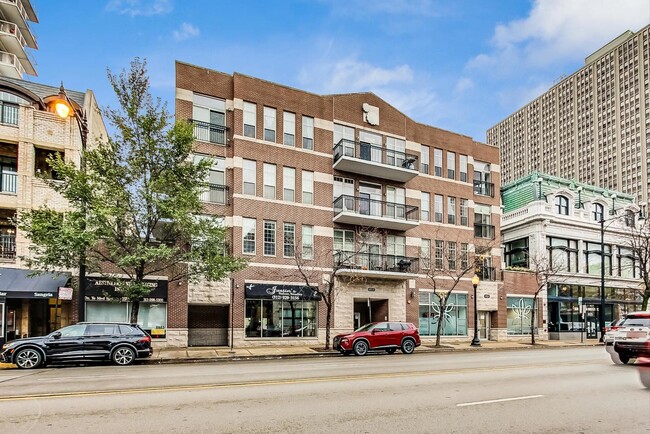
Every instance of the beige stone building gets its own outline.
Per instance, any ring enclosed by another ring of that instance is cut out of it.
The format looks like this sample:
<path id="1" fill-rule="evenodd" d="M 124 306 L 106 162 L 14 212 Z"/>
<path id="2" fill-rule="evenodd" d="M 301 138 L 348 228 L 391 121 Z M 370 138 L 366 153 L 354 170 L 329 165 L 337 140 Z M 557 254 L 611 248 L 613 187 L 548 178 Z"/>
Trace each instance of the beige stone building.
<path id="1" fill-rule="evenodd" d="M 487 143 L 500 148 L 503 182 L 508 183 L 537 171 L 636 196 L 638 201 L 648 202 L 650 158 L 650 25 L 635 33 L 628 31 L 585 59 L 585 66 L 559 82 L 546 92 L 488 130 Z"/>
<path id="2" fill-rule="evenodd" d="M 0 340 L 9 340 L 17 337 L 42 335 L 76 319 L 76 311 L 71 301 L 58 300 L 58 287 L 67 285 L 71 272 L 57 276 L 47 274 L 33 278 L 27 277 L 30 272 L 22 258 L 30 255 L 29 242 L 20 231 L 16 230 L 15 217 L 20 211 L 37 208 L 44 205 L 61 210 L 66 209 L 66 201 L 46 184 L 45 179 L 56 179 L 57 175 L 46 162 L 47 157 L 53 153 L 59 153 L 68 161 L 79 163 L 81 144 L 81 137 L 75 118 L 62 119 L 48 107 L 48 101 L 59 94 L 59 87 L 48 86 L 7 77 L 0 77 Z M 89 90 L 85 92 L 67 91 L 70 100 L 86 115 L 89 131 L 89 144 L 99 136 L 106 136 L 106 131 L 93 92 Z"/>
<path id="3" fill-rule="evenodd" d="M 471 261 L 478 253 L 475 246 L 482 246 L 479 321 L 483 338 L 500 337 L 498 301 L 500 288 L 499 198 L 500 174 L 497 148 L 477 142 L 468 137 L 416 122 L 372 93 L 319 95 L 236 73 L 232 75 L 197 66 L 176 62 L 176 117 L 194 124 L 196 158 L 212 158 L 213 164 L 203 198 L 206 214 L 222 219 L 229 229 L 231 254 L 249 259 L 249 267 L 221 284 L 189 285 L 184 305 L 177 299 L 169 318 L 175 337 L 185 333 L 188 345 L 323 345 L 325 338 L 326 302 L 313 293 L 317 286 L 322 292 L 335 274 L 332 336 L 372 321 L 408 321 L 416 324 L 425 340 L 433 340 L 434 326 L 441 315 L 445 318 L 445 339 L 470 340 L 474 331 L 472 274 L 463 277 L 453 293 L 451 306 L 441 314 L 427 271 L 433 268 L 462 268 L 462 261 Z M 450 280 L 440 279 L 438 290 L 449 286 Z M 302 268 L 309 276 L 309 287 L 299 272 Z M 462 259 L 448 263 L 451 256 Z"/>

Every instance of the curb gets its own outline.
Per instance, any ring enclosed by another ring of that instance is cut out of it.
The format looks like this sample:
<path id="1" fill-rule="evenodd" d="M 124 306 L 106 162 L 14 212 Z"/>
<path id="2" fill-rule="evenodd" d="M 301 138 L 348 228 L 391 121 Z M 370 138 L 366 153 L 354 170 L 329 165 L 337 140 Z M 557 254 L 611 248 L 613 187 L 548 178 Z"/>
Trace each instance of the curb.
<path id="1" fill-rule="evenodd" d="M 176 364 L 225 363 L 243 361 L 270 360 L 293 359 L 321 358 L 332 357 L 345 357 L 334 351 L 322 352 L 291 354 L 261 355 L 229 356 L 201 357 L 165 358 L 158 357 L 138 360 L 138 364 L 145 365 Z M 416 353 L 437 353 L 466 352 L 493 351 L 514 351 L 548 349 L 577 348 L 603 346 L 598 342 L 597 344 L 586 344 L 576 345 L 572 344 L 560 345 L 548 345 L 540 344 L 517 347 L 463 347 L 459 348 L 451 347 L 431 348 L 433 347 L 420 346 Z"/>

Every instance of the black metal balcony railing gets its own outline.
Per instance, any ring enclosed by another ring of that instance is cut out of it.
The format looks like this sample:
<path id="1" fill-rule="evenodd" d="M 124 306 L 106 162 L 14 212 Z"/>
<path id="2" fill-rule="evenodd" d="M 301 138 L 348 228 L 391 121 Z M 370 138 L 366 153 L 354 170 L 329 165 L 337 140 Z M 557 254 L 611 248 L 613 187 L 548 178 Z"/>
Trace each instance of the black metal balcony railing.
<path id="1" fill-rule="evenodd" d="M 17 189 L 17 174 L 15 171 L 11 171 L 4 169 L 0 166 L 0 192 L 11 193 L 16 193 Z"/>
<path id="2" fill-rule="evenodd" d="M 416 163 L 418 156 L 395 150 L 388 149 L 383 147 L 363 142 L 357 142 L 345 139 L 341 139 L 333 148 L 334 162 L 338 161 L 341 157 L 345 156 L 392 166 L 399 167 L 415 171 L 419 170 Z"/>
<path id="3" fill-rule="evenodd" d="M 474 233 L 475 237 L 491 239 L 495 239 L 495 226 L 487 224 L 474 224 Z"/>
<path id="4" fill-rule="evenodd" d="M 15 235 L 4 234 L 0 236 L 0 258 L 5 259 L 15 259 L 16 255 L 16 239 Z"/>
<path id="5" fill-rule="evenodd" d="M 419 221 L 419 208 L 414 206 L 365 198 L 346 195 L 341 195 L 334 202 L 334 213 L 336 215 L 342 212 L 353 212 L 357 214 L 385 218 L 410 221 Z"/>
<path id="6" fill-rule="evenodd" d="M 189 120 L 194 126 L 194 135 L 195 139 L 207 142 L 221 144 L 225 145 L 227 143 L 226 132 L 228 128 L 222 125 L 214 124 L 193 119 Z"/>
<path id="7" fill-rule="evenodd" d="M 491 267 L 479 266 L 476 269 L 476 275 L 483 281 L 496 281 L 496 271 L 495 267 Z"/>
<path id="8" fill-rule="evenodd" d="M 224 185 L 213 184 L 209 184 L 207 189 L 202 193 L 200 197 L 201 201 L 219 204 L 225 205 L 229 205 L 229 187 Z"/>
<path id="9" fill-rule="evenodd" d="M 347 269 L 353 269 L 389 272 L 414 273 L 418 272 L 418 258 L 409 257 L 397 255 L 387 255 L 374 253 L 362 252 L 357 253 L 344 251 L 339 251 L 334 254 L 334 262 L 336 267 Z"/>
<path id="10" fill-rule="evenodd" d="M 485 196 L 494 197 L 494 184 L 490 182 L 474 180 L 473 182 L 474 190 L 474 194 Z"/>

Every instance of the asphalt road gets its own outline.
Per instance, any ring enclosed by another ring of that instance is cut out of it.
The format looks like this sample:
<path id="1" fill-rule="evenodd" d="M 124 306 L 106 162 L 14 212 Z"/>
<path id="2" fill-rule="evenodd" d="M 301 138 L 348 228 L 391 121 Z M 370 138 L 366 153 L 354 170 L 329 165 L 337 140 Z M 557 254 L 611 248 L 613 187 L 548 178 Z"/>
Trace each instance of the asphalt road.
<path id="1" fill-rule="evenodd" d="M 650 391 L 642 386 L 635 366 L 614 365 L 601 347 L 482 352 L 378 355 L 363 357 L 344 357 L 123 367 L 103 366 L 51 368 L 32 371 L 0 370 L 0 430 L 13 433 L 138 432 L 156 432 L 283 433 L 287 432 L 484 433 L 580 433 L 650 433 Z"/>

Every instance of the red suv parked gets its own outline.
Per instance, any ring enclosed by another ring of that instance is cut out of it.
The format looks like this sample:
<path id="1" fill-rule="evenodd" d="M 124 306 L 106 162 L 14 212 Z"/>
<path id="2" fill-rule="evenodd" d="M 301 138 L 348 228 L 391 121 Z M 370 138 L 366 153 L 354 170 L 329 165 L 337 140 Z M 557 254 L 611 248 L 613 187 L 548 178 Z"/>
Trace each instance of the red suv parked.
<path id="1" fill-rule="evenodd" d="M 347 334 L 341 334 L 334 337 L 333 344 L 333 348 L 344 355 L 350 354 L 352 352 L 360 356 L 366 355 L 370 350 L 384 350 L 390 354 L 394 353 L 398 348 L 405 354 L 409 354 L 413 353 L 414 349 L 421 344 L 419 334 L 417 329 L 412 323 L 392 322 L 373 322 L 365 325 L 351 333 Z"/>

